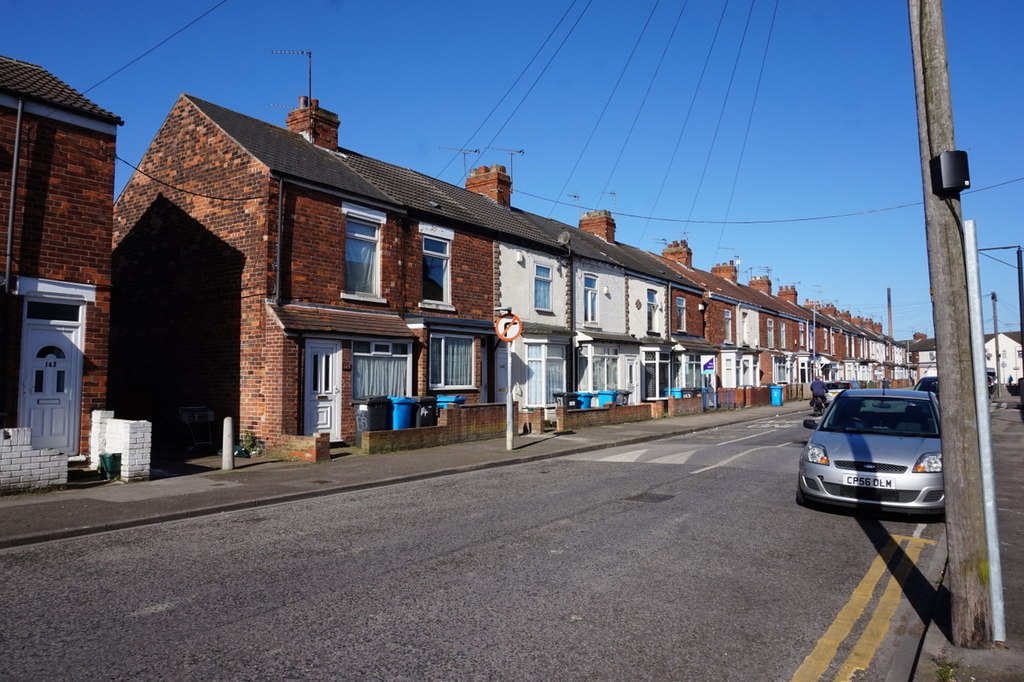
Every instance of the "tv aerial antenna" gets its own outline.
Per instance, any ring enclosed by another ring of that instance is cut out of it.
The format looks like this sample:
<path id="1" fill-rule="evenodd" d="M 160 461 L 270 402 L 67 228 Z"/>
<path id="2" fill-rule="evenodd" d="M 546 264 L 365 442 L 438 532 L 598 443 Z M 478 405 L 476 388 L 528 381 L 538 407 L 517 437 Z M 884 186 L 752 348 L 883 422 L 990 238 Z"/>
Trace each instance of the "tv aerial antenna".
<path id="1" fill-rule="evenodd" d="M 617 192 L 613 191 L 603 191 L 598 194 L 604 195 L 608 195 L 612 197 L 612 213 L 617 215 Z"/>
<path id="2" fill-rule="evenodd" d="M 465 178 L 468 171 L 466 165 L 468 154 L 480 154 L 480 149 L 468 149 L 445 146 L 440 146 L 439 149 L 448 150 L 459 152 L 463 155 L 463 168 L 464 166 L 463 178 Z"/>
<path id="3" fill-rule="evenodd" d="M 573 199 L 576 206 L 577 207 L 578 217 L 577 219 L 579 220 L 582 214 L 582 210 L 580 202 L 581 195 L 577 193 L 570 193 L 565 196 Z"/>
<path id="4" fill-rule="evenodd" d="M 307 58 L 307 96 L 310 102 L 310 106 L 312 103 L 312 51 L 304 50 L 274 50 L 271 54 L 294 54 L 305 55 Z"/>
<path id="5" fill-rule="evenodd" d="M 513 161 L 514 155 L 521 155 L 525 153 L 525 150 L 523 149 L 516 150 L 492 147 L 486 147 L 486 149 L 491 150 L 504 152 L 509 154 L 510 158 L 509 165 L 509 175 L 514 178 L 513 167 Z"/>

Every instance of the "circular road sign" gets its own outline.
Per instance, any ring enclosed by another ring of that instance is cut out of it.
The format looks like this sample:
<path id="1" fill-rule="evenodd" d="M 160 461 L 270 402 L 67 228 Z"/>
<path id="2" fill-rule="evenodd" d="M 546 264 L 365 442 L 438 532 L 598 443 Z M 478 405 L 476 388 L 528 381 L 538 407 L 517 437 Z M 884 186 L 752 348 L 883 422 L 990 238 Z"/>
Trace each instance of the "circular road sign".
<path id="1" fill-rule="evenodd" d="M 494 324 L 495 330 L 499 338 L 505 341 L 510 342 L 517 338 L 522 332 L 522 323 L 520 319 L 517 315 L 509 313 L 497 319 Z"/>

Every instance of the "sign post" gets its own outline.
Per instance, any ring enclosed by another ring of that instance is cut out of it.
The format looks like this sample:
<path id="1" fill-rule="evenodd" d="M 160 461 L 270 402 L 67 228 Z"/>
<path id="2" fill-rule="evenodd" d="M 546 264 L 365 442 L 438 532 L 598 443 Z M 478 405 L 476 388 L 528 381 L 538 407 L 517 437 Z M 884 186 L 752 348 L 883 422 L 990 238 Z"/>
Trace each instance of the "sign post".
<path id="1" fill-rule="evenodd" d="M 512 393 L 512 376 L 513 354 L 512 342 L 522 333 L 522 321 L 509 310 L 495 321 L 494 326 L 497 336 L 507 343 L 506 363 L 507 367 L 506 394 L 506 450 L 513 451 L 513 441 L 515 426 Z"/>

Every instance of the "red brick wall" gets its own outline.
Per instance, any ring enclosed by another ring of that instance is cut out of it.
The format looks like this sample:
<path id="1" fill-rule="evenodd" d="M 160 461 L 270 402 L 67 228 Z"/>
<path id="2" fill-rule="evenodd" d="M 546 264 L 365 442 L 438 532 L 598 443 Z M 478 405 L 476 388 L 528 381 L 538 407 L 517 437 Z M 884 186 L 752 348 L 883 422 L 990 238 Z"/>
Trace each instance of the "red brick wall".
<path id="1" fill-rule="evenodd" d="M 135 173 L 115 205 L 112 312 L 115 325 L 111 340 L 110 402 L 121 417 L 153 420 L 155 442 L 190 443 L 187 430 L 178 423 L 177 406 L 206 405 L 215 411 L 214 442 L 218 439 L 221 419 L 232 415 L 239 431 L 252 430 L 262 439 L 266 436 L 266 391 L 280 385 L 281 364 L 269 356 L 275 345 L 268 341 L 265 302 L 273 286 L 272 256 L 276 250 L 277 186 L 266 170 L 184 99 L 179 99 L 152 143 L 140 169 L 185 193 Z"/>
<path id="2" fill-rule="evenodd" d="M 12 277 L 25 276 L 88 284 L 96 287 L 96 303 L 85 306 L 80 450 L 87 450 L 91 410 L 105 408 L 108 364 L 111 209 L 113 195 L 116 136 L 25 113 L 23 118 L 11 269 Z M 16 425 L 20 382 L 21 326 L 23 299 L 0 293 L 3 334 L 0 340 L 0 369 L 3 389 L 0 398 L 0 412 L 6 413 L 5 427 Z M 16 110 L 0 107 L 0 206 L 4 206 L 4 218 L 0 224 L 0 244 L 6 244 L 16 117 Z"/>

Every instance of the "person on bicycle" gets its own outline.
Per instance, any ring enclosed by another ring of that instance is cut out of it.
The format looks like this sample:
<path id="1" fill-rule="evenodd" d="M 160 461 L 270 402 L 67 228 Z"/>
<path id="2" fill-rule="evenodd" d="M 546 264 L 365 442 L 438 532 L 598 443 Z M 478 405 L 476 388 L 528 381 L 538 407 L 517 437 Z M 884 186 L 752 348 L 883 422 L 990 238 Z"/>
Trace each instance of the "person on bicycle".
<path id="1" fill-rule="evenodd" d="M 811 382 L 810 387 L 812 398 L 810 402 L 817 415 L 824 408 L 827 403 L 827 388 L 825 383 L 819 375 Z"/>

